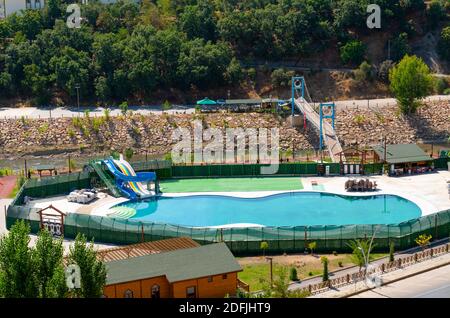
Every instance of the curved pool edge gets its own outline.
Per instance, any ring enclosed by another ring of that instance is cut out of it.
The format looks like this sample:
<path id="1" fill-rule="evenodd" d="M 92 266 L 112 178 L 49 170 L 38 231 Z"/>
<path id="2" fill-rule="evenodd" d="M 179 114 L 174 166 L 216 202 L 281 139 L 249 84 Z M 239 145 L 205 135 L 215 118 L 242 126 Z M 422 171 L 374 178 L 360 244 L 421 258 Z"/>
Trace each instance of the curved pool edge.
<path id="1" fill-rule="evenodd" d="M 410 201 L 419 207 L 421 213 L 420 217 L 435 213 L 439 211 L 433 204 L 424 200 L 400 191 L 385 191 L 381 190 L 372 192 L 357 192 L 337 191 L 327 191 L 319 190 L 304 189 L 300 190 L 270 191 L 233 192 L 191 192 L 175 193 L 161 194 L 160 197 L 171 198 L 193 196 L 216 196 L 240 198 L 246 198 L 248 199 L 275 196 L 279 194 L 294 193 L 320 193 L 344 196 L 362 196 L 375 196 L 388 195 L 397 196 Z M 232 223 L 228 224 L 211 226 L 188 226 L 192 228 L 240 228 L 255 227 L 253 228 L 269 227 L 265 225 L 250 223 Z M 91 212 L 91 215 L 96 215 L 106 217 L 110 208 L 131 200 L 124 198 L 118 198 L 118 199 L 98 208 Z"/>
<path id="2" fill-rule="evenodd" d="M 303 189 L 301 190 L 268 191 L 237 192 L 194 192 L 172 193 L 163 194 L 162 197 L 177 197 L 190 196 L 211 195 L 244 198 L 259 198 L 271 196 L 279 194 L 288 193 L 304 192 L 309 193 L 322 193 L 346 196 L 364 196 L 387 195 L 394 195 L 410 201 L 416 204 L 420 209 L 422 213 L 421 216 L 424 216 L 435 213 L 440 211 L 440 209 L 432 203 L 422 198 L 415 196 L 403 191 L 388 191 L 382 190 L 371 192 L 348 192 L 344 190 L 342 191 L 327 191 L 319 190 Z"/>

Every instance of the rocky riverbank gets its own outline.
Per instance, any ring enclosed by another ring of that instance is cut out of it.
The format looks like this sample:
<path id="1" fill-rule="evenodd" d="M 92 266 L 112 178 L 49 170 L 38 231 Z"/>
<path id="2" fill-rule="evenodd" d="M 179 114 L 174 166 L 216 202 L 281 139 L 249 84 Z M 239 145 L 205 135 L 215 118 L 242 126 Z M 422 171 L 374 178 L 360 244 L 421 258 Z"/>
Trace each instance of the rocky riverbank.
<path id="1" fill-rule="evenodd" d="M 133 148 L 136 153 L 159 154 L 168 153 L 176 141 L 172 139 L 173 131 L 179 127 L 188 128 L 192 133 L 194 120 L 199 120 L 204 128 L 218 128 L 222 129 L 239 127 L 244 128 L 269 128 L 278 127 L 280 131 L 280 145 L 283 151 L 314 149 L 318 144 L 318 133 L 311 127 L 292 128 L 288 120 L 277 115 L 257 113 L 210 113 L 212 114 L 136 115 L 112 117 L 96 117 L 45 119 L 34 119 L 0 120 L 0 158 L 9 158 L 24 155 L 38 155 L 48 153 L 63 155 L 68 152 L 75 154 L 88 154 L 108 152 L 112 150 L 122 151 L 127 148 Z M 450 102 L 439 102 L 426 105 L 416 114 L 409 116 L 401 116 L 395 108 L 384 107 L 379 111 L 364 109 L 342 109 L 337 111 L 336 129 L 343 146 L 378 144 L 382 135 L 386 136 L 389 143 L 409 143 L 427 140 L 444 140 L 450 136 Z"/>

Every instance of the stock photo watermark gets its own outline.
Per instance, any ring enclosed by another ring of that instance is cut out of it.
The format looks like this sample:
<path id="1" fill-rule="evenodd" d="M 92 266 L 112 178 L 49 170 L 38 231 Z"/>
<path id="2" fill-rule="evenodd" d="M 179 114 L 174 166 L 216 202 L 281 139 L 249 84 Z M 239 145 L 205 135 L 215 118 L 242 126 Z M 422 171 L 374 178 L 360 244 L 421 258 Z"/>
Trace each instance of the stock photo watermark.
<path id="1" fill-rule="evenodd" d="M 223 163 L 224 161 L 228 163 L 244 163 L 242 162 L 269 164 L 261 167 L 261 174 L 273 174 L 277 173 L 279 166 L 279 128 L 228 128 L 224 130 L 217 128 L 210 128 L 204 129 L 201 121 L 197 119 L 194 123 L 193 133 L 187 128 L 177 128 L 172 135 L 172 140 L 177 142 L 171 150 L 172 161 L 175 163 L 187 164 L 192 163 Z"/>
<path id="2" fill-rule="evenodd" d="M 65 274 L 67 289 L 72 290 L 81 288 L 81 273 L 80 268 L 78 265 L 74 264 L 69 264 L 65 270 Z"/>

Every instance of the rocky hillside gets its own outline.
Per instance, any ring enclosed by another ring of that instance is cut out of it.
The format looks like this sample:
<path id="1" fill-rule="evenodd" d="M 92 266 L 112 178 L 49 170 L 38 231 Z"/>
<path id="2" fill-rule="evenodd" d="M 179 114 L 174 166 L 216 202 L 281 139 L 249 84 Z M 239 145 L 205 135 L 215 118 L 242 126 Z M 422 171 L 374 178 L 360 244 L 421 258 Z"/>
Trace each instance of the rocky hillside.
<path id="1" fill-rule="evenodd" d="M 256 113 L 213 113 L 211 114 L 197 114 L 155 115 L 149 116 L 133 115 L 114 117 L 86 117 L 78 119 L 62 118 L 50 120 L 31 120 L 27 119 L 11 120 L 0 120 L 0 157 L 9 158 L 25 154 L 38 154 L 44 151 L 82 153 L 100 153 L 112 150 L 122 151 L 127 148 L 133 148 L 137 153 L 160 154 L 169 153 L 174 142 L 171 135 L 177 127 L 188 127 L 192 132 L 194 119 L 201 121 L 204 128 L 226 128 L 240 127 L 245 128 L 280 127 L 280 143 L 282 150 L 312 149 L 318 145 L 318 135 L 314 128 L 292 128 L 288 120 L 277 115 Z M 342 109 L 337 112 L 336 129 L 343 146 L 378 144 L 383 134 L 386 136 L 389 143 L 409 143 L 421 141 L 444 140 L 450 136 L 450 101 L 426 104 L 417 114 L 405 117 L 398 114 L 396 108 L 386 107 L 376 111 L 372 109 Z"/>

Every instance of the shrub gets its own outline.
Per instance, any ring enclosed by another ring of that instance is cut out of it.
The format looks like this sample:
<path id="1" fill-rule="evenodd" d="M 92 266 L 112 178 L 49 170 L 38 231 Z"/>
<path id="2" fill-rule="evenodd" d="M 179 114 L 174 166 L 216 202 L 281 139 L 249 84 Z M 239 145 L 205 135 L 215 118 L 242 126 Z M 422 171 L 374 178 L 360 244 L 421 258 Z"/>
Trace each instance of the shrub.
<path id="1" fill-rule="evenodd" d="M 39 133 L 42 134 L 47 132 L 49 127 L 49 124 L 47 123 L 45 123 L 41 125 L 38 129 Z"/>
<path id="2" fill-rule="evenodd" d="M 107 109 L 104 109 L 103 113 L 104 113 L 105 120 L 108 122 L 110 120 L 110 116 L 111 110 L 109 108 L 105 108 Z"/>
<path id="3" fill-rule="evenodd" d="M 385 60 L 379 65 L 377 75 L 379 80 L 380 80 L 386 83 L 387 82 L 389 81 L 389 73 L 391 69 L 395 66 L 395 63 L 391 60 Z"/>
<path id="4" fill-rule="evenodd" d="M 68 134 L 70 138 L 74 138 L 75 136 L 75 131 L 73 129 L 69 128 L 68 130 Z"/>
<path id="5" fill-rule="evenodd" d="M 366 51 L 366 47 L 361 41 L 353 40 L 349 42 L 348 42 L 340 48 L 340 55 L 341 59 L 344 64 L 354 64 L 359 65 L 363 61 Z"/>
<path id="6" fill-rule="evenodd" d="M 443 28 L 441 33 L 440 38 L 438 45 L 438 51 L 441 57 L 446 60 L 450 62 L 450 26 L 446 26 L 448 27 Z"/>
<path id="7" fill-rule="evenodd" d="M 395 247 L 394 242 L 390 242 L 389 247 L 389 262 L 394 262 L 395 259 L 394 256 Z"/>
<path id="8" fill-rule="evenodd" d="M 366 121 L 366 119 L 365 115 L 361 114 L 358 114 L 354 116 L 353 120 L 356 124 L 361 125 Z"/>
<path id="9" fill-rule="evenodd" d="M 310 271 L 308 274 L 308 276 L 313 276 L 313 273 Z"/>
<path id="10" fill-rule="evenodd" d="M 443 94 L 443 93 L 447 87 L 447 82 L 442 78 L 437 78 L 434 83 L 434 90 L 436 94 Z"/>
<path id="11" fill-rule="evenodd" d="M 368 80 L 372 78 L 372 66 L 367 62 L 365 61 L 360 64 L 359 68 L 353 71 L 356 81 L 360 82 Z"/>
<path id="12" fill-rule="evenodd" d="M 336 255 L 337 257 L 338 253 L 337 251 L 333 251 L 332 253 L 335 257 Z"/>
<path id="13" fill-rule="evenodd" d="M 401 60 L 404 56 L 410 53 L 411 49 L 408 43 L 408 37 L 407 33 L 401 33 L 398 37 L 391 41 L 391 56 L 392 60 L 397 61 Z"/>
<path id="14" fill-rule="evenodd" d="M 126 115 L 128 111 L 128 103 L 125 101 L 123 102 L 119 105 L 119 109 L 121 110 L 122 115 L 126 116 Z"/>
<path id="15" fill-rule="evenodd" d="M 129 148 L 128 147 L 125 151 L 125 157 L 127 161 L 130 161 L 134 154 L 134 153 L 133 149 Z"/>
<path id="16" fill-rule="evenodd" d="M 296 268 L 294 267 L 293 266 L 290 270 L 290 280 L 293 281 L 298 281 L 298 277 Z"/>
<path id="17" fill-rule="evenodd" d="M 274 87 L 284 87 L 288 85 L 289 85 L 292 75 L 292 73 L 283 68 L 278 68 L 280 69 L 275 69 L 271 74 L 271 82 Z"/>
<path id="18" fill-rule="evenodd" d="M 329 280 L 328 267 L 328 258 L 324 256 L 322 256 L 321 259 L 321 261 L 323 265 L 323 271 L 322 280 L 325 282 Z"/>
<path id="19" fill-rule="evenodd" d="M 339 261 L 338 264 L 339 267 L 343 267 L 343 265 L 342 261 Z"/>
<path id="20" fill-rule="evenodd" d="M 254 68 L 248 68 L 246 74 L 247 72 L 247 78 L 250 80 L 255 81 L 256 79 L 256 69 Z"/>
<path id="21" fill-rule="evenodd" d="M 166 99 L 162 105 L 163 112 L 164 111 L 166 111 L 171 109 L 172 107 L 171 103 L 167 100 Z"/>

